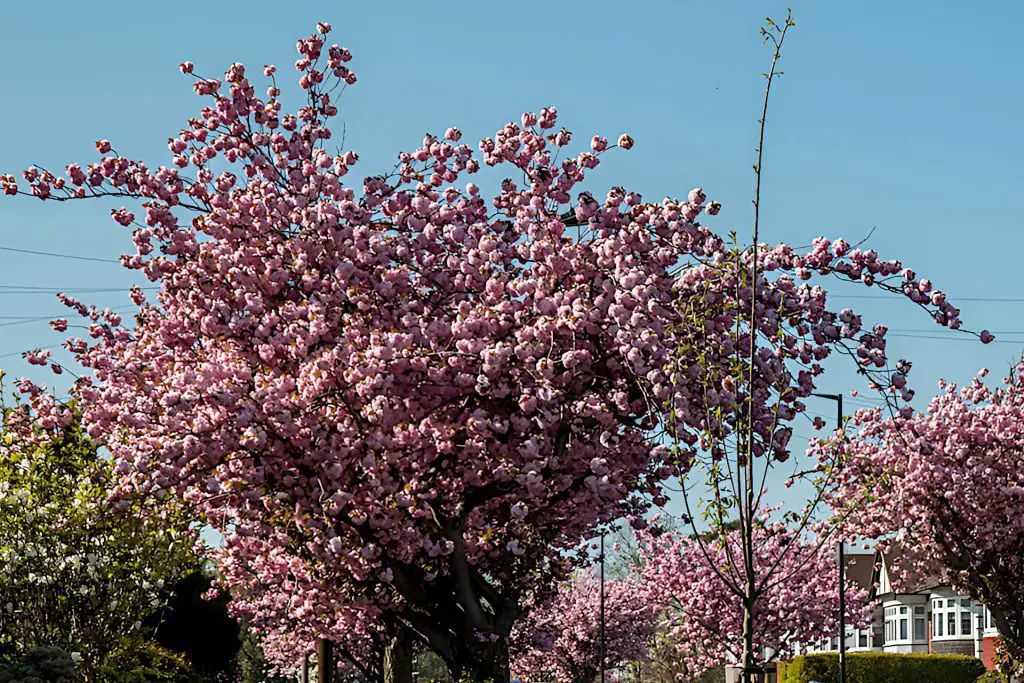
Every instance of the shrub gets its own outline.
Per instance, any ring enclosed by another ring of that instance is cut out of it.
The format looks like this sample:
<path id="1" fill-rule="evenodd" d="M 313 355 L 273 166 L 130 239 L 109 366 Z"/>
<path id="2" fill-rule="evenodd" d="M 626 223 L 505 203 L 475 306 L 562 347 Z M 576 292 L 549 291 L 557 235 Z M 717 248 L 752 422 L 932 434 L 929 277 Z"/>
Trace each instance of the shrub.
<path id="1" fill-rule="evenodd" d="M 961 655 L 870 653 L 852 653 L 847 655 L 847 683 L 974 683 L 986 670 L 981 661 L 975 658 Z M 822 683 L 837 683 L 839 679 L 839 663 L 837 653 L 826 653 L 796 657 L 780 669 L 779 683 L 808 683 L 813 680 Z"/>
<path id="2" fill-rule="evenodd" d="M 194 673 L 184 655 L 166 649 L 156 643 L 137 636 L 129 636 L 120 640 L 116 648 L 104 666 L 100 668 L 98 678 L 105 683 L 200 683 L 202 679 Z"/>
<path id="3" fill-rule="evenodd" d="M 1007 679 L 1002 674 L 997 671 L 988 671 L 979 678 L 977 679 L 976 683 L 1006 683 Z"/>
<path id="4" fill-rule="evenodd" d="M 19 661 L 6 663 L 0 662 L 0 683 L 73 683 L 79 679 L 76 675 L 72 656 L 58 647 L 34 647 L 28 649 Z"/>

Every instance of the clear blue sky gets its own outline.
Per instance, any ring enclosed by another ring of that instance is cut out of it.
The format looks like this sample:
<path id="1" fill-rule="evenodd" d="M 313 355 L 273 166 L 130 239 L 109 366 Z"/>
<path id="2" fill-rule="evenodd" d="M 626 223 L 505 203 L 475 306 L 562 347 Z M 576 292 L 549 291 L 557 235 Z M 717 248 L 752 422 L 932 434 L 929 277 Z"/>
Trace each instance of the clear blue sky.
<path id="1" fill-rule="evenodd" d="M 628 130 L 638 142 L 632 152 L 612 155 L 593 178 L 595 188 L 622 184 L 652 199 L 683 195 L 697 183 L 726 207 L 711 223 L 718 229 L 749 230 L 757 114 L 768 53 L 756 35 L 765 14 L 782 19 L 786 3 L 689 0 L 518 2 L 230 2 L 186 3 L 59 0 L 47 3 L 10 0 L 0 8 L 0 59 L 5 66 L 0 86 L 0 171 L 17 171 L 32 163 L 60 170 L 67 162 L 92 160 L 94 140 L 109 137 L 119 152 L 155 165 L 169 162 L 166 142 L 201 105 L 176 65 L 189 58 L 201 73 L 218 75 L 236 59 L 255 69 L 271 62 L 290 72 L 295 40 L 322 19 L 335 25 L 333 37 L 353 50 L 358 81 L 341 103 L 348 147 L 360 152 L 362 175 L 390 168 L 396 151 L 413 147 L 424 135 L 457 124 L 471 140 L 488 134 L 523 111 L 553 104 L 582 143 L 596 132 L 611 137 Z M 968 300 L 1024 297 L 1019 263 L 1024 242 L 1020 205 L 1024 133 L 1021 128 L 1024 3 L 992 0 L 967 9 L 962 3 L 907 0 L 892 2 L 793 2 L 797 29 L 790 36 L 768 122 L 763 238 L 802 246 L 819 234 L 858 241 L 875 227 L 870 246 L 931 278 L 961 306 L 966 327 L 996 331 L 1001 341 L 986 348 L 944 332 L 908 303 L 886 299 L 842 300 L 902 334 L 891 339 L 890 354 L 915 360 L 912 378 L 922 397 L 932 394 L 938 376 L 964 381 L 985 365 L 999 375 L 1024 347 L 1024 303 Z M 15 377 L 32 373 L 15 352 L 61 341 L 43 321 L 23 322 L 22 318 L 62 313 L 58 303 L 38 288 L 117 288 L 132 281 L 116 264 L 51 258 L 0 250 L 0 365 Z M 91 202 L 65 206 L 0 198 L 0 246 L 112 259 L 131 245 L 127 231 L 109 220 L 109 206 Z M 822 391 L 843 391 L 855 380 L 841 370 L 825 378 Z M 81 296 L 100 305 L 124 305 L 123 292 L 97 292 Z M 836 294 L 872 294 L 849 287 Z M 831 404 L 812 408 L 831 417 Z"/>

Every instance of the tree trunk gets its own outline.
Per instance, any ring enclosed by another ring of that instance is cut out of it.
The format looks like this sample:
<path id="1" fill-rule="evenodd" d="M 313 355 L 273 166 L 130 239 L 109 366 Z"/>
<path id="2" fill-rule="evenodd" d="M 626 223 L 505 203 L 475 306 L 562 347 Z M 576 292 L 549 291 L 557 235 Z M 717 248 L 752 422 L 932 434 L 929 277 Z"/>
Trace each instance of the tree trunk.
<path id="1" fill-rule="evenodd" d="M 383 663 L 383 669 L 384 683 L 413 683 L 412 675 L 413 671 L 413 657 L 411 641 L 407 632 L 402 627 L 396 627 L 388 636 Z"/>
<path id="2" fill-rule="evenodd" d="M 754 625 L 753 602 L 750 598 L 744 598 L 744 611 L 742 628 L 743 644 L 741 679 L 742 683 L 755 683 L 755 678 L 754 674 L 755 666 L 754 639 Z"/>
<path id="3" fill-rule="evenodd" d="M 1024 669 L 1024 630 L 1019 623 L 1024 620 L 1020 617 L 1011 620 L 1005 611 L 994 607 L 989 607 L 989 611 L 992 617 L 997 630 L 1002 639 L 1002 644 L 1011 662 L 1011 675 L 1015 682 L 1021 680 Z"/>
<path id="4" fill-rule="evenodd" d="M 500 641 L 492 643 L 478 643 L 466 649 L 466 656 L 458 667 L 449 667 L 457 670 L 456 679 L 460 683 L 510 683 L 509 656 L 507 643 Z"/>

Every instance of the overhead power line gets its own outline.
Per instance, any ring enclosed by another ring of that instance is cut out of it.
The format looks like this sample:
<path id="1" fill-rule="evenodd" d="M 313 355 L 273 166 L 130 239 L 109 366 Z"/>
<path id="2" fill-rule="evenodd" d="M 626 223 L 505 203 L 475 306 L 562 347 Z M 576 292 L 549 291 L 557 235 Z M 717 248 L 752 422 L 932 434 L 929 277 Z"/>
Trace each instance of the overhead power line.
<path id="1" fill-rule="evenodd" d="M 979 302 L 1018 303 L 1024 303 L 1024 298 L 992 297 L 961 297 L 947 293 L 948 300 L 952 302 L 964 301 Z M 909 300 L 897 293 L 887 295 L 854 295 L 828 294 L 828 298 L 841 299 L 887 300 L 888 301 L 900 301 Z"/>
<path id="2" fill-rule="evenodd" d="M 113 263 L 121 263 L 116 259 L 109 259 L 61 253 L 34 250 L 2 246 L 0 246 L 0 251 L 14 252 L 42 256 L 94 262 Z"/>
<path id="3" fill-rule="evenodd" d="M 936 335 L 927 335 L 896 333 L 890 332 L 887 336 L 902 338 L 924 339 L 929 340 L 970 342 L 981 343 L 976 337 L 970 336 Z M 1020 345 L 1024 344 L 1024 340 L 1008 339 L 1000 339 L 996 338 L 988 343 L 1016 344 Z"/>
<path id="4" fill-rule="evenodd" d="M 13 351 L 0 354 L 0 358 L 6 358 L 16 356 L 20 356 L 27 352 L 25 351 Z M 53 349 L 56 348 L 64 346 L 62 343 L 58 343 L 40 347 L 35 347 L 44 350 Z"/>
<path id="5" fill-rule="evenodd" d="M 43 321 L 49 321 L 60 318 L 68 319 L 72 323 L 81 318 L 76 311 L 70 309 L 64 313 L 50 316 L 1 316 L 8 322 L 0 322 L 0 327 L 4 327 Z M 128 304 L 108 308 L 112 311 L 119 311 L 131 308 L 134 305 Z"/>

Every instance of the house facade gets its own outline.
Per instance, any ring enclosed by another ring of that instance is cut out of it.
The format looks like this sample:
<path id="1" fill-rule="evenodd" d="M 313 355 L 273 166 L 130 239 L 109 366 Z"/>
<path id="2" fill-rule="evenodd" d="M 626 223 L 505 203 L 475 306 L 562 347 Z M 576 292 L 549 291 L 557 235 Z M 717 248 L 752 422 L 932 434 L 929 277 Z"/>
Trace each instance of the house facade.
<path id="1" fill-rule="evenodd" d="M 958 592 L 938 579 L 926 577 L 898 588 L 893 583 L 893 563 L 900 557 L 897 551 L 893 553 L 847 553 L 847 577 L 868 590 L 873 609 L 870 627 L 862 629 L 847 628 L 846 645 L 847 652 L 870 651 L 909 653 L 961 654 L 980 658 L 990 670 L 996 665 L 995 644 L 998 635 L 989 612 L 982 604 Z M 805 648 L 807 652 L 833 652 L 839 649 L 839 637 L 832 637 Z"/>

